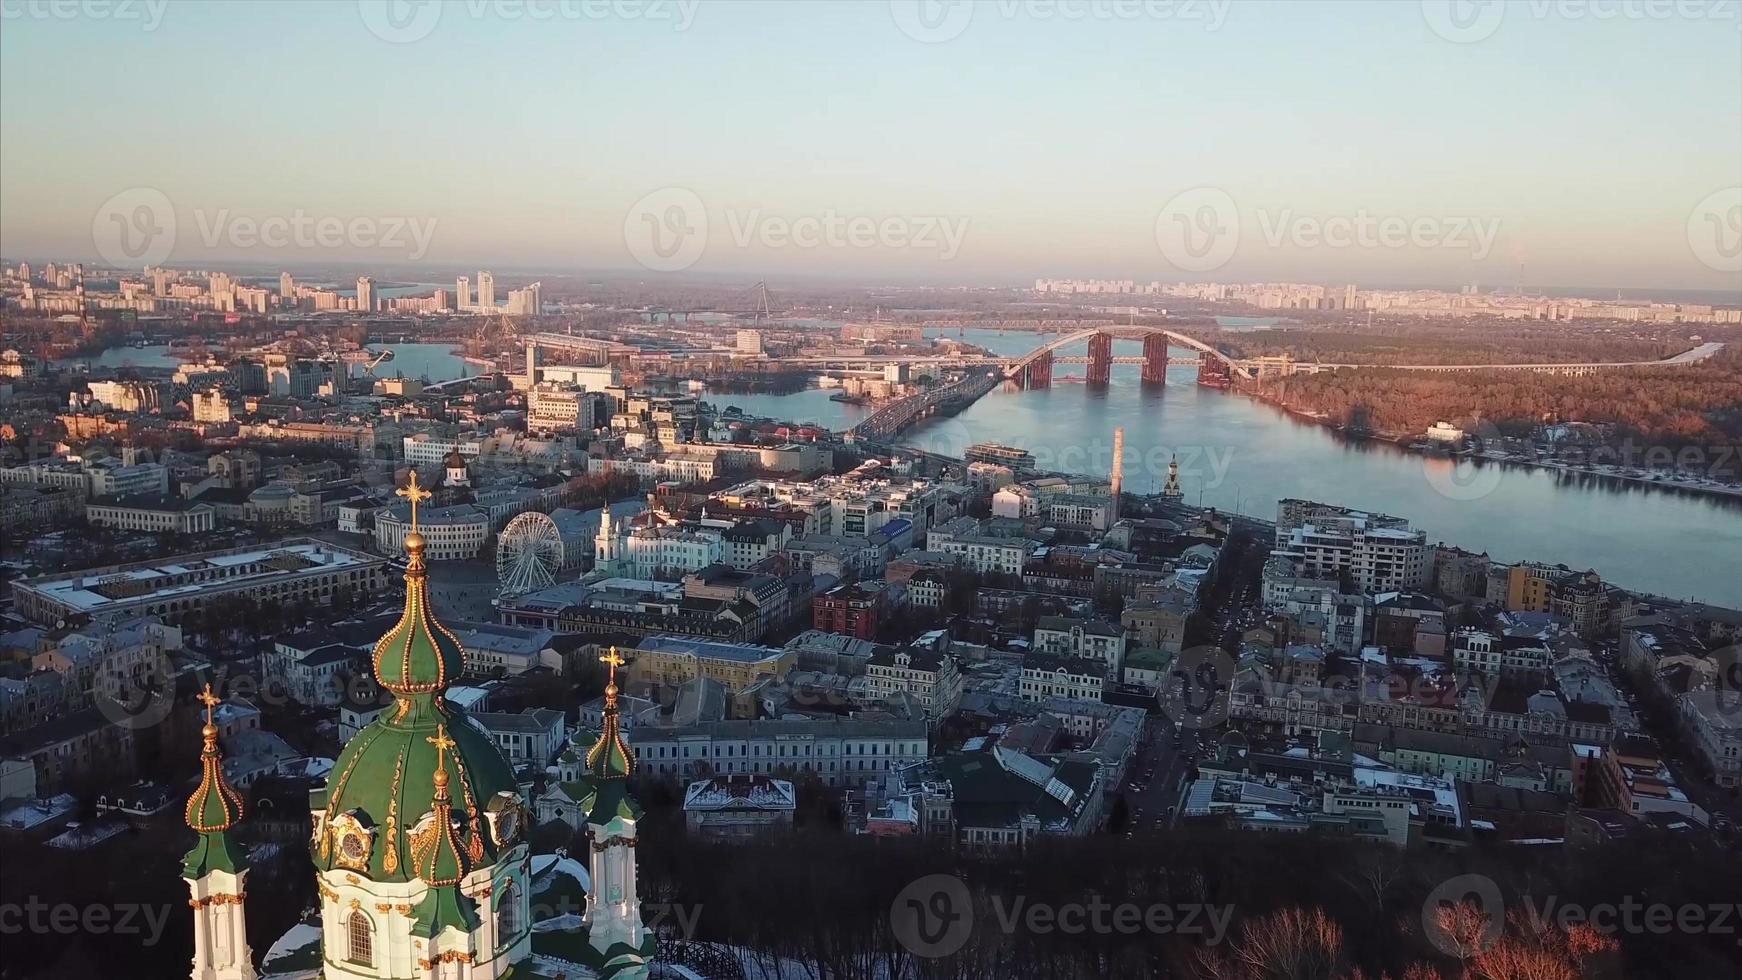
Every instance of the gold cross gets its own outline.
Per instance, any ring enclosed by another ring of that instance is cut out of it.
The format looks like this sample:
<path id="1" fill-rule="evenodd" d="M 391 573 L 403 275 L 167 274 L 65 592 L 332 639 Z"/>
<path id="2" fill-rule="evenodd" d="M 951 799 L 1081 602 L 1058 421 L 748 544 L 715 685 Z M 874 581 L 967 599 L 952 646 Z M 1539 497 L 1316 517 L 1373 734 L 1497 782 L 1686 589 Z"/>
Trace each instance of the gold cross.
<path id="1" fill-rule="evenodd" d="M 626 660 L 620 654 L 614 645 L 607 653 L 599 657 L 600 662 L 610 665 L 610 673 L 614 682 L 615 671 L 617 667 L 626 663 Z"/>
<path id="2" fill-rule="evenodd" d="M 445 750 L 455 747 L 456 742 L 446 735 L 445 725 L 440 725 L 436 736 L 427 737 L 427 741 L 438 749 L 438 762 L 437 769 L 445 768 Z"/>
<path id="3" fill-rule="evenodd" d="M 203 691 L 196 698 L 205 705 L 206 713 L 206 722 L 209 726 L 213 721 L 213 712 L 216 706 L 223 700 L 215 695 L 211 684 L 207 683 Z"/>
<path id="4" fill-rule="evenodd" d="M 416 530 L 418 525 L 417 512 L 419 502 L 431 498 L 433 492 L 419 488 L 417 474 L 414 468 L 409 474 L 407 486 L 396 490 L 395 494 L 410 501 L 411 511 L 410 519 L 412 530 Z"/>

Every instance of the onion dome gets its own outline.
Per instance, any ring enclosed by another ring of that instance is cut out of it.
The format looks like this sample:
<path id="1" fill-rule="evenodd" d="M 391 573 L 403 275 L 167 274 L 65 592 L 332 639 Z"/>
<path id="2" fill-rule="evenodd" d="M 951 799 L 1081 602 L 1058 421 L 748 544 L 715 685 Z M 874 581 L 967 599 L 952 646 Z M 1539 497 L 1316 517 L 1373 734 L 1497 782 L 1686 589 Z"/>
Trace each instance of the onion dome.
<path id="1" fill-rule="evenodd" d="M 402 619 L 376 644 L 376 678 L 396 697 L 393 704 L 342 747 L 326 787 L 311 794 L 311 808 L 319 811 L 312 848 L 317 869 L 359 872 L 377 881 L 442 880 L 493 864 L 509 844 L 493 839 L 483 815 L 485 805 L 502 793 L 520 794 L 514 771 L 492 738 L 442 695 L 464 668 L 460 644 L 428 609 L 422 537 L 415 529 L 407 534 L 406 601 Z M 419 848 L 415 832 L 444 822 L 451 825 L 434 857 Z M 417 486 L 414 477 L 402 495 L 415 505 L 430 495 Z M 453 866 L 447 854 L 462 854 L 464 863 Z M 426 823 L 439 808 L 440 819 Z"/>
<path id="2" fill-rule="evenodd" d="M 589 822 L 602 825 L 617 817 L 638 819 L 642 811 L 628 792 L 627 779 L 636 771 L 635 759 L 620 730 L 616 668 L 626 662 L 614 646 L 600 660 L 610 666 L 600 735 L 585 757 L 586 767 L 593 794 L 588 806 Z"/>
<path id="3" fill-rule="evenodd" d="M 599 737 L 586 755 L 587 769 L 594 779 L 622 778 L 632 775 L 635 768 L 634 756 L 624 739 L 620 727 L 618 701 L 619 689 L 615 681 L 616 668 L 626 661 L 613 646 L 600 660 L 609 666 L 609 678 L 605 693 L 602 728 Z"/>
<path id="4" fill-rule="evenodd" d="M 446 751 L 458 744 L 447 736 L 446 725 L 438 725 L 437 734 L 426 740 L 436 748 L 437 762 L 432 776 L 433 794 L 430 811 L 411 839 L 412 856 L 417 877 L 430 886 L 416 913 L 414 933 L 433 937 L 451 925 L 469 933 L 479 923 L 473 903 L 460 892 L 458 885 L 475 864 L 462 842 L 461 822 L 452 813 L 449 791 L 450 777 L 446 770 Z"/>
<path id="5" fill-rule="evenodd" d="M 403 539 L 408 561 L 405 577 L 406 599 L 402 618 L 377 644 L 374 650 L 374 668 L 377 682 L 396 695 L 427 693 L 443 689 L 463 672 L 464 658 L 462 644 L 428 612 L 427 571 L 424 557 L 425 541 L 418 529 L 417 505 L 433 495 L 420 487 L 414 470 L 406 487 L 395 493 L 411 501 L 411 528 Z"/>
<path id="6" fill-rule="evenodd" d="M 205 705 L 205 723 L 202 729 L 201 782 L 186 804 L 185 817 L 187 825 L 199 835 L 199 840 L 185 857 L 184 872 L 189 878 L 200 878 L 214 869 L 235 873 L 247 868 L 245 852 L 228 834 L 245 816 L 244 798 L 226 781 L 218 744 L 219 731 L 214 721 L 214 708 L 221 702 L 208 683 L 198 699 Z"/>

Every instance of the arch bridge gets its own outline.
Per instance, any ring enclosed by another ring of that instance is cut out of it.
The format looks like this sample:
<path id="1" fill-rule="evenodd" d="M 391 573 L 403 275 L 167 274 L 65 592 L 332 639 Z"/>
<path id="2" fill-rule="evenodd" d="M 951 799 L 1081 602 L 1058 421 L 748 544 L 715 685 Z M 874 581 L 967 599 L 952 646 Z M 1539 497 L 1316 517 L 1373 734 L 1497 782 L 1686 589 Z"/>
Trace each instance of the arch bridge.
<path id="1" fill-rule="evenodd" d="M 1198 367 L 1198 384 L 1226 389 L 1238 382 L 1254 380 L 1255 375 L 1248 367 L 1202 341 L 1177 331 L 1159 327 L 1136 325 L 1114 325 L 1091 328 L 1064 335 L 1005 365 L 1005 377 L 1027 388 L 1050 387 L 1055 363 L 1078 360 L 1059 356 L 1058 350 L 1087 342 L 1087 380 L 1092 384 L 1107 384 L 1112 364 L 1136 361 L 1142 363 L 1142 379 L 1145 383 L 1164 384 L 1170 360 L 1169 348 L 1176 345 L 1197 351 L 1197 358 L 1182 363 L 1196 363 Z M 1140 341 L 1144 347 L 1141 358 L 1115 358 L 1112 353 L 1114 340 Z"/>

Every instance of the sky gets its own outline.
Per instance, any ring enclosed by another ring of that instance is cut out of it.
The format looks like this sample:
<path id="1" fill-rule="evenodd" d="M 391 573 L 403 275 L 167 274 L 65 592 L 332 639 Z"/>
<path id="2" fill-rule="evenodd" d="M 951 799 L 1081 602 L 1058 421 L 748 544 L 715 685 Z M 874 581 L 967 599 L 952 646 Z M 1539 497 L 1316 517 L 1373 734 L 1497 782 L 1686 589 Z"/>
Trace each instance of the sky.
<path id="1" fill-rule="evenodd" d="M 1152 2 L 1129 0 L 696 3 L 692 0 L 218 3 L 183 0 L 0 0 L 0 252 L 6 259 L 219 262 L 639 271 L 667 275 L 815 276 L 950 283 L 1017 283 L 1041 276 L 1247 281 L 1699 288 L 1742 291 L 1742 25 L 1735 4 L 1649 6 L 1631 2 Z"/>

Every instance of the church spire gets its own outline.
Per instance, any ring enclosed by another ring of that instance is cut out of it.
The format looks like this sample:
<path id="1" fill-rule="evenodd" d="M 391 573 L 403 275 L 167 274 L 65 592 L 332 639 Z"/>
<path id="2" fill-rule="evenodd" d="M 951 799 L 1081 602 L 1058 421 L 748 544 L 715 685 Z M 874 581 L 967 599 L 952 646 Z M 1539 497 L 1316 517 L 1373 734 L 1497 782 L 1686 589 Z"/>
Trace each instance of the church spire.
<path id="1" fill-rule="evenodd" d="M 230 834 L 245 814 L 243 799 L 224 777 L 214 713 L 220 701 L 208 683 L 198 698 L 205 707 L 200 784 L 187 803 L 184 820 L 199 838 L 184 860 L 183 877 L 190 890 L 189 904 L 194 920 L 194 944 L 190 980 L 256 980 L 246 929 L 245 904 L 248 864 L 245 852 Z"/>
<path id="2" fill-rule="evenodd" d="M 464 669 L 463 647 L 457 639 L 429 613 L 424 539 L 418 527 L 418 504 L 434 495 L 420 486 L 414 469 L 409 475 L 407 486 L 395 492 L 410 502 L 410 528 L 403 541 L 407 557 L 405 580 L 406 597 L 402 619 L 377 644 L 374 651 L 374 670 L 378 682 L 405 702 L 408 696 L 443 691 Z"/>
<path id="3" fill-rule="evenodd" d="M 212 869 L 234 873 L 247 867 L 245 852 L 230 837 L 229 831 L 244 818 L 245 806 L 242 797 L 226 780 L 222 767 L 222 757 L 218 745 L 219 730 L 215 724 L 214 709 L 221 701 L 208 683 L 198 698 L 205 707 L 205 722 L 202 728 L 201 782 L 186 804 L 185 821 L 201 838 L 187 855 L 184 870 L 188 877 L 200 877 Z"/>
<path id="4" fill-rule="evenodd" d="M 467 849 L 462 846 L 458 827 L 452 812 L 449 790 L 450 777 L 447 768 L 447 751 L 456 745 L 443 723 L 427 741 L 436 748 L 437 758 L 432 780 L 434 790 L 428 824 L 415 833 L 412 840 L 413 861 L 417 876 L 430 886 L 417 912 L 418 933 L 433 938 L 450 925 L 469 932 L 477 926 L 478 919 L 472 902 L 457 887 L 473 867 Z"/>
<path id="5" fill-rule="evenodd" d="M 627 662 L 613 645 L 608 653 L 601 656 L 600 661 L 608 665 L 609 671 L 608 683 L 605 689 L 605 699 L 601 732 L 595 743 L 589 750 L 586 757 L 587 768 L 595 779 L 625 779 L 633 774 L 635 767 L 634 757 L 622 735 L 619 719 L 618 697 L 619 691 L 616 680 L 616 668 Z"/>

